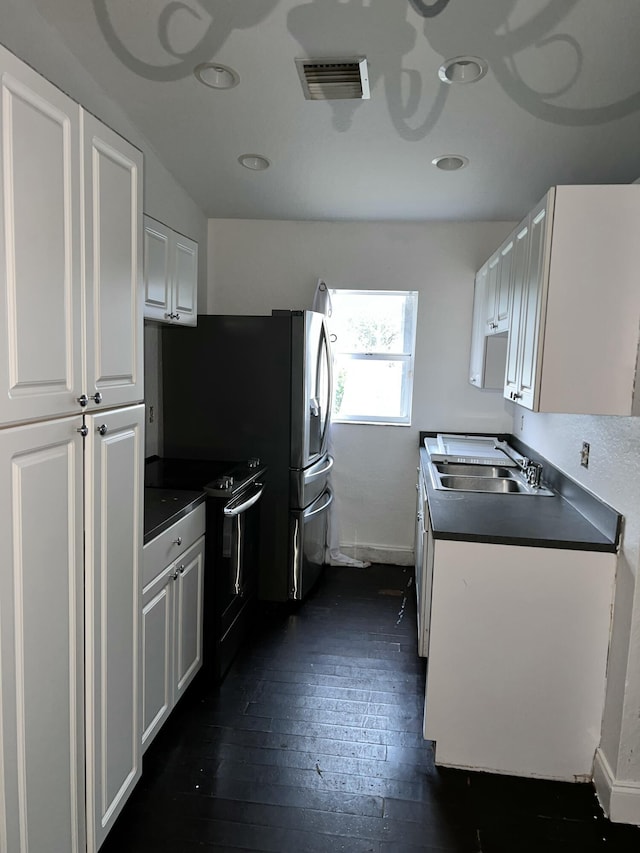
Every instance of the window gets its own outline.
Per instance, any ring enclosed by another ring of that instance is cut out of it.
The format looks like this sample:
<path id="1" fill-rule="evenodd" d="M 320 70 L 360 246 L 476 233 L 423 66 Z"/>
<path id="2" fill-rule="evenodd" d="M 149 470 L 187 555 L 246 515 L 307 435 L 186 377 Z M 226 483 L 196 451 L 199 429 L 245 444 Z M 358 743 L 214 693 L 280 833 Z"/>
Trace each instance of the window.
<path id="1" fill-rule="evenodd" d="M 332 289 L 331 294 L 332 314 L 328 321 L 332 342 L 334 369 L 334 396 L 332 414 L 334 421 L 397 424 L 410 425 L 417 307 L 417 291 L 372 291 Z"/>

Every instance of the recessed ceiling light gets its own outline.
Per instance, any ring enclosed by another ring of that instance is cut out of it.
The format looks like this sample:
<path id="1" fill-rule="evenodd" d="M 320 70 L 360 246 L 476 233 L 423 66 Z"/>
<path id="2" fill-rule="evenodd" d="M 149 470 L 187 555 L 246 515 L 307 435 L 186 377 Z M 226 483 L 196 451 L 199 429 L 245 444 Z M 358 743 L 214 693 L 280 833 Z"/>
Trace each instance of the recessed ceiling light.
<path id="1" fill-rule="evenodd" d="M 238 162 L 246 168 L 252 170 L 259 171 L 267 169 L 270 165 L 270 161 L 264 156 L 255 154 L 247 154 L 239 156 Z"/>
<path id="2" fill-rule="evenodd" d="M 226 66 L 215 63 L 200 63 L 194 70 L 194 74 L 200 82 L 209 87 L 216 89 L 229 89 L 235 87 L 239 82 L 239 75 L 232 69 Z"/>
<path id="3" fill-rule="evenodd" d="M 432 164 L 443 171 L 453 171 L 458 170 L 464 167 L 469 163 L 468 158 L 461 155 L 455 155 L 451 154 L 449 155 L 444 155 L 437 157 L 432 160 Z"/>
<path id="4" fill-rule="evenodd" d="M 460 56 L 445 61 L 440 67 L 438 71 L 438 76 L 443 82 L 450 83 L 471 83 L 480 79 L 486 75 L 488 69 L 488 65 L 483 59 L 472 56 Z"/>

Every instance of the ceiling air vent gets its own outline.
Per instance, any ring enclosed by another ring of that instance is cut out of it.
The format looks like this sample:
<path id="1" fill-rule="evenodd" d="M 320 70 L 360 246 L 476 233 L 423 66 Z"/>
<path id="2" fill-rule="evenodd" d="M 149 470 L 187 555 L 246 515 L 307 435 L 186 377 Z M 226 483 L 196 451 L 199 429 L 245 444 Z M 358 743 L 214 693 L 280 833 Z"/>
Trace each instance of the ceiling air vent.
<path id="1" fill-rule="evenodd" d="M 297 59 L 296 63 L 302 84 L 305 98 L 311 100 L 360 99 L 370 99 L 367 63 L 365 56 L 345 59 Z"/>

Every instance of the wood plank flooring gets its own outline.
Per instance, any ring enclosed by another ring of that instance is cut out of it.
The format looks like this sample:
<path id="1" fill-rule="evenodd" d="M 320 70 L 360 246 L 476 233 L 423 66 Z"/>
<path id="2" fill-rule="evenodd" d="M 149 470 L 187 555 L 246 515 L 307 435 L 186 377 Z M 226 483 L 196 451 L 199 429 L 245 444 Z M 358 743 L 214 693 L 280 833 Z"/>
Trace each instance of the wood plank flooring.
<path id="1" fill-rule="evenodd" d="M 143 777 L 102 849 L 103 853 L 202 853 L 209 851 L 274 851 L 278 853 L 412 853 L 418 851 L 452 853 L 575 853 L 640 851 L 640 829 L 605 821 L 590 786 L 552 783 L 436 769 L 431 747 L 421 736 L 425 666 L 416 653 L 415 598 L 410 569 L 373 565 L 370 569 L 330 568 L 308 601 L 295 612 L 266 612 L 253 637 L 219 688 L 195 683 L 145 756 Z"/>

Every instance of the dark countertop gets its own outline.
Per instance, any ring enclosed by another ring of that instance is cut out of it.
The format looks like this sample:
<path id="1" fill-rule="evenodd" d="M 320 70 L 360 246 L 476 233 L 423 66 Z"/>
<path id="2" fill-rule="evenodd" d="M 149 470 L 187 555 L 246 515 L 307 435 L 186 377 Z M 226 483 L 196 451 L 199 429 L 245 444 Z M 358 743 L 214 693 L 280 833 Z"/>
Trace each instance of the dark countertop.
<path id="1" fill-rule="evenodd" d="M 167 529 L 174 523 L 194 509 L 206 499 L 204 491 L 156 488 L 144 488 L 144 537 L 143 541 L 145 545 Z"/>
<path id="2" fill-rule="evenodd" d="M 568 501 L 559 495 L 552 497 L 541 496 L 439 491 L 433 487 L 429 471 L 429 454 L 421 446 L 420 459 L 425 479 L 432 528 L 434 539 L 442 539 L 565 549 L 616 552 L 618 543 L 592 523 Z"/>

